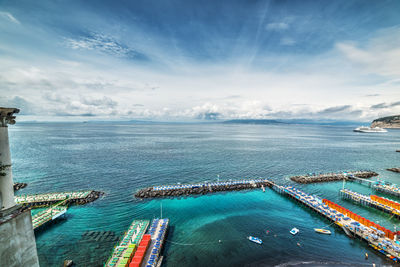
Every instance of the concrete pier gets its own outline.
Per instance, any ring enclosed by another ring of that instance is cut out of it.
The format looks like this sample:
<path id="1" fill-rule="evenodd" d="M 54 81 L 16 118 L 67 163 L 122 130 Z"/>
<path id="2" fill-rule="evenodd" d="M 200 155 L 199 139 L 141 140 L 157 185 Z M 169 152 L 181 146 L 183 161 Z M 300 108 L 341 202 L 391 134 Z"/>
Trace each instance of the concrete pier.
<path id="1" fill-rule="evenodd" d="M 323 173 L 319 174 L 311 173 L 304 175 L 294 176 L 290 177 L 291 180 L 295 182 L 304 184 L 313 183 L 326 182 L 342 180 L 350 180 L 354 177 L 363 178 L 368 178 L 373 177 L 378 175 L 378 173 L 371 171 L 349 171 L 349 172 L 327 173 Z"/>
<path id="2" fill-rule="evenodd" d="M 139 190 L 135 195 L 136 198 L 148 198 L 171 197 L 187 196 L 191 195 L 206 194 L 215 192 L 230 191 L 235 191 L 252 189 L 266 187 L 266 186 L 270 187 L 274 184 L 270 180 L 266 179 L 244 179 L 242 180 L 236 180 L 224 181 L 208 183 L 184 184 L 179 184 L 160 186 L 149 187 L 144 189 Z"/>

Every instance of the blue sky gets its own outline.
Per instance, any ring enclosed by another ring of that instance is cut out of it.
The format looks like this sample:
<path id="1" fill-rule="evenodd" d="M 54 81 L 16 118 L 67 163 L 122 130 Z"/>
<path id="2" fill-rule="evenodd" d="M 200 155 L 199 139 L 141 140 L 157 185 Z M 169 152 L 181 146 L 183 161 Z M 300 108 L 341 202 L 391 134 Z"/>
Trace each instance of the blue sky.
<path id="1" fill-rule="evenodd" d="M 21 107 L 21 119 L 54 120 L 127 119 L 190 120 L 250 118 L 296 118 L 358 120 L 369 120 L 376 117 L 400 113 L 400 1 L 215 1 L 211 0 L 203 1 L 59 1 L 6 1 L 0 0 L 0 105 Z"/>

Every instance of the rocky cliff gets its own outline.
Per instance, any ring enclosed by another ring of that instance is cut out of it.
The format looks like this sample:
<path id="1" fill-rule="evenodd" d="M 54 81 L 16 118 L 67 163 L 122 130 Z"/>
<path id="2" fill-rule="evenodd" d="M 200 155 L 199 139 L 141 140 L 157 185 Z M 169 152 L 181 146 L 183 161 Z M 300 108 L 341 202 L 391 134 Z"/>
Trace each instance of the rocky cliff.
<path id="1" fill-rule="evenodd" d="M 400 115 L 396 115 L 394 116 L 390 116 L 377 119 L 372 122 L 371 127 L 391 128 L 400 128 Z"/>

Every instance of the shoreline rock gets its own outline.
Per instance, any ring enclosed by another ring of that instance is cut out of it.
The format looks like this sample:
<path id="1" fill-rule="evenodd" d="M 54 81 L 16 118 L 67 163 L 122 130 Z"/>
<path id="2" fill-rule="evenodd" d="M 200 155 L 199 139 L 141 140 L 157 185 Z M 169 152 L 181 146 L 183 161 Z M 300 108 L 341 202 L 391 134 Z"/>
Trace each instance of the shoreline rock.
<path id="1" fill-rule="evenodd" d="M 14 191 L 16 191 L 26 187 L 28 184 L 26 183 L 15 182 L 13 186 L 14 187 Z"/>

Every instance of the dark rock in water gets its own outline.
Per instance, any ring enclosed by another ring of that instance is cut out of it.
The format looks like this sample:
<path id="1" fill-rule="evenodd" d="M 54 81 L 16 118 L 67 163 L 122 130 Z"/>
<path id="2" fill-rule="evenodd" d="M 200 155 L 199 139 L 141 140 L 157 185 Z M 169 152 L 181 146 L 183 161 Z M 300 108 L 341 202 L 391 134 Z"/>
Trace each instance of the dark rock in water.
<path id="1" fill-rule="evenodd" d="M 347 176 L 352 175 L 359 178 L 370 178 L 378 175 L 378 173 L 371 171 L 359 171 L 355 172 L 347 172 L 347 175 L 344 175 L 343 172 L 339 173 L 314 174 L 295 176 L 291 177 L 290 179 L 295 182 L 304 184 L 311 183 L 326 182 L 352 179 Z"/>
<path id="2" fill-rule="evenodd" d="M 400 173 L 400 168 L 388 168 L 390 169 L 386 169 L 389 171 Z"/>
<path id="3" fill-rule="evenodd" d="M 16 191 L 20 189 L 25 188 L 27 185 L 27 183 L 22 183 L 16 182 L 15 184 L 14 182 L 13 188 L 14 186 L 14 191 Z"/>
<path id="4" fill-rule="evenodd" d="M 399 150 L 396 150 L 396 152 L 400 152 L 400 148 Z"/>

